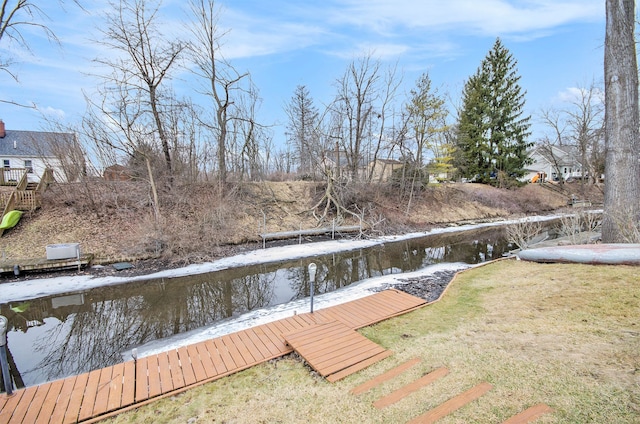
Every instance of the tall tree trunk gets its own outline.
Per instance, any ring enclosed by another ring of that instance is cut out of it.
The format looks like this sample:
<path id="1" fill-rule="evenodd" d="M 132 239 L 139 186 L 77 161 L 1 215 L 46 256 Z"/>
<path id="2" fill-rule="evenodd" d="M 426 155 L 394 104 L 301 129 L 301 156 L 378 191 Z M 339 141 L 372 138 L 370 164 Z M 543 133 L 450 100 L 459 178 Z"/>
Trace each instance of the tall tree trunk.
<path id="1" fill-rule="evenodd" d="M 638 73 L 634 33 L 635 27 L 635 0 L 606 0 L 606 27 L 604 68 L 605 74 L 605 139 L 606 157 L 604 211 L 602 234 L 602 242 L 627 242 L 631 241 L 625 235 L 628 228 L 637 231 L 640 215 L 640 122 L 638 104 Z"/>

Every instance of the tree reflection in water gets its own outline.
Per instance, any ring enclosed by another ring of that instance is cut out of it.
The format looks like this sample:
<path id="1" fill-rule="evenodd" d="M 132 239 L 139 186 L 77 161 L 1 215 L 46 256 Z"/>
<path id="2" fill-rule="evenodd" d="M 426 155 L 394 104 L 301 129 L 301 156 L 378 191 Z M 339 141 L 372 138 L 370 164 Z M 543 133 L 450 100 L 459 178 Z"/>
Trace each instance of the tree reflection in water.
<path id="1" fill-rule="evenodd" d="M 497 258 L 510 248 L 499 228 L 476 231 L 445 234 L 387 244 L 370 248 L 293 261 L 242 267 L 205 274 L 137 282 L 93 289 L 85 292 L 35 299 L 19 309 L 13 304 L 0 304 L 0 312 L 10 320 L 10 347 L 28 342 L 20 351 L 35 351 L 33 355 L 16 355 L 16 370 L 21 370 L 25 384 L 30 385 L 92 370 L 120 362 L 121 352 L 137 345 L 196 329 L 256 309 L 284 303 L 309 296 L 308 263 L 313 261 L 319 266 L 314 287 L 317 294 L 327 293 L 367 278 L 388 274 L 412 271 L 434 263 L 451 262 L 476 263 Z M 39 325 L 37 338 L 26 337 L 34 325 Z"/>

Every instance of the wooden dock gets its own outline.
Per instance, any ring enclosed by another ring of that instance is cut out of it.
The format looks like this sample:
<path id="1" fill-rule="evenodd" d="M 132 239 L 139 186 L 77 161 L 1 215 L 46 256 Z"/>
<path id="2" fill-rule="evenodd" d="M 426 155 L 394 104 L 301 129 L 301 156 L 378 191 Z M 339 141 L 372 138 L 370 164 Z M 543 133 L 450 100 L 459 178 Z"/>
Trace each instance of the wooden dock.
<path id="1" fill-rule="evenodd" d="M 15 273 L 17 269 L 17 273 L 28 272 L 41 272 L 62 270 L 66 269 L 83 268 L 90 264 L 93 259 L 93 254 L 85 254 L 80 256 L 80 258 L 62 259 L 53 259 L 49 260 L 45 258 L 22 259 L 12 260 L 0 260 L 0 273 Z"/>
<path id="2" fill-rule="evenodd" d="M 167 396 L 173 395 L 198 385 L 221 378 L 277 357 L 291 353 L 293 349 L 285 340 L 285 335 L 291 337 L 306 328 L 334 322 L 333 328 L 344 333 L 348 330 L 355 330 L 413 310 L 427 304 L 424 300 L 396 290 L 386 290 L 370 296 L 310 313 L 301 314 L 177 349 L 54 381 L 16 391 L 12 396 L 0 395 L 0 424 L 11 423 L 38 423 L 59 424 L 81 422 L 94 422 Z M 341 377 L 367 364 L 366 360 L 353 364 L 353 355 L 339 355 L 344 362 L 341 367 L 336 359 L 324 357 L 323 362 L 329 361 L 331 370 L 327 374 Z M 369 361 L 384 357 L 386 353 L 373 347 L 374 355 L 369 357 Z M 355 350 L 354 355 L 362 354 L 362 350 Z"/>

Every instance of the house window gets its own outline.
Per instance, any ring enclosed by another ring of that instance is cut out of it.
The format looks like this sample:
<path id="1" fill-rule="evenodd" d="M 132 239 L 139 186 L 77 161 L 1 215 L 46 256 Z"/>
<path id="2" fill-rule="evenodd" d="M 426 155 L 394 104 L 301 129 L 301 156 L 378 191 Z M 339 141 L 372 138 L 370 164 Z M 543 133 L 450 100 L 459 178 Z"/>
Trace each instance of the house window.
<path id="1" fill-rule="evenodd" d="M 26 169 L 27 173 L 33 173 L 33 169 L 32 160 L 24 160 L 24 168 Z"/>
<path id="2" fill-rule="evenodd" d="M 8 159 L 3 159 L 3 166 L 5 169 L 9 169 L 10 167 L 10 160 Z"/>

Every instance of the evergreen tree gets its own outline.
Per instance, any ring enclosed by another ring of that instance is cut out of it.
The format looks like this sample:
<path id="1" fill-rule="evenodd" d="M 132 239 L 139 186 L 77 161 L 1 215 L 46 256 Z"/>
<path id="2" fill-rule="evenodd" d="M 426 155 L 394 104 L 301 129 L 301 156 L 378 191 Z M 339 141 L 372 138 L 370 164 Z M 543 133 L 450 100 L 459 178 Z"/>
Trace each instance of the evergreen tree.
<path id="1" fill-rule="evenodd" d="M 474 75 L 469 78 L 465 85 L 463 93 L 463 106 L 459 116 L 457 140 L 459 152 L 457 165 L 464 177 L 471 178 L 477 177 L 480 182 L 487 183 L 494 179 L 502 184 L 506 179 L 514 179 L 524 175 L 524 168 L 529 162 L 525 151 L 534 144 L 528 142 L 530 116 L 525 116 L 523 111 L 525 94 L 518 83 L 520 79 L 516 67 L 517 63 L 509 51 L 502 44 L 498 38 L 492 49 L 487 55 Z"/>

